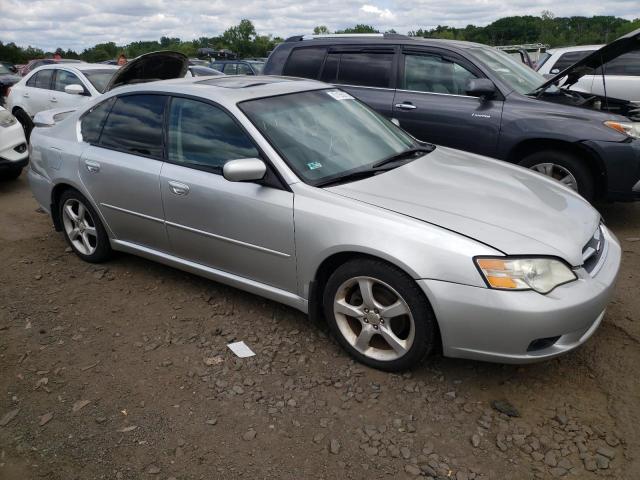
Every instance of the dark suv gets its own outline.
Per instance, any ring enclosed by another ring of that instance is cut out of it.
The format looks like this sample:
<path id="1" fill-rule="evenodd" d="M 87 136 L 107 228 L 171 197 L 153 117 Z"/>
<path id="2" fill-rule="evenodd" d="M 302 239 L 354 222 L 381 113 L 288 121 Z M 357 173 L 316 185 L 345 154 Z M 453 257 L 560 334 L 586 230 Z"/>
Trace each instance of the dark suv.
<path id="1" fill-rule="evenodd" d="M 569 68 L 563 72 L 567 79 L 562 88 L 556 88 L 557 78 L 551 81 L 494 48 L 469 42 L 419 39 L 386 34 L 375 36 L 298 36 L 289 38 L 275 49 L 265 65 L 264 74 L 312 78 L 338 85 L 382 114 L 397 120 L 403 128 L 419 139 L 516 163 L 551 176 L 580 192 L 586 199 L 632 200 L 640 197 L 640 107 L 629 102 L 573 91 L 568 88 L 581 76 L 598 67 L 590 56 L 581 62 L 577 73 Z M 640 35 L 639 29 L 603 48 L 596 61 L 605 61 L 638 43 Z"/>

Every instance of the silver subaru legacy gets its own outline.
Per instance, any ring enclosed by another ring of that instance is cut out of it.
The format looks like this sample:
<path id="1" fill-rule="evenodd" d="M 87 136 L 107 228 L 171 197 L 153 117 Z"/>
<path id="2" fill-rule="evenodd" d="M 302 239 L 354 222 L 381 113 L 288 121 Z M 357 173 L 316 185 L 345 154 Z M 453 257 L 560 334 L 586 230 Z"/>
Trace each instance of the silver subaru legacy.
<path id="1" fill-rule="evenodd" d="M 114 250 L 135 254 L 287 304 L 314 317 L 324 317 L 341 345 L 356 359 L 372 367 L 388 370 L 409 369 L 439 348 L 447 356 L 518 364 L 555 357 L 586 342 L 601 323 L 620 266 L 621 246 L 589 203 L 560 183 L 532 171 L 465 152 L 422 143 L 345 92 L 320 82 L 281 77 L 202 77 L 144 83 L 134 78 L 146 69 L 132 67 L 116 75 L 107 93 L 75 111 L 51 111 L 38 114 L 32 136 L 29 178 L 34 195 L 79 257 L 89 262 L 105 262 Z M 168 78 L 157 71 L 147 75 L 148 79 Z"/>

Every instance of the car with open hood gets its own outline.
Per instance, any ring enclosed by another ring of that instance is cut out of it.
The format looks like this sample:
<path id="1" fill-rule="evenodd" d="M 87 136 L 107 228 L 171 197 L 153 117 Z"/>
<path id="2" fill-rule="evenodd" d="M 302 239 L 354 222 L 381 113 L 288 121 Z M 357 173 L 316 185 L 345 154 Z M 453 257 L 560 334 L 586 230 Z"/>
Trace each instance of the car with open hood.
<path id="1" fill-rule="evenodd" d="M 20 80 L 20 76 L 6 64 L 0 62 L 0 105 L 4 105 L 5 99 L 9 92 L 11 87 Z"/>
<path id="2" fill-rule="evenodd" d="M 278 301 L 325 320 L 344 349 L 360 361 L 377 369 L 396 370 L 413 367 L 436 349 L 448 356 L 516 363 L 550 359 L 586 343 L 602 322 L 620 264 L 621 247 L 596 210 L 576 192 L 535 172 L 467 152 L 421 142 L 343 90 L 322 82 L 273 76 L 195 77 L 145 83 L 128 74 L 111 90 L 74 111 L 49 111 L 37 115 L 31 140 L 30 185 L 35 197 L 77 256 L 88 262 L 105 262 L 113 250 L 135 254 Z M 145 75 L 147 81 L 162 73 Z"/>
<path id="3" fill-rule="evenodd" d="M 278 45 L 268 59 L 264 71 L 267 75 L 283 75 L 316 79 L 339 86 L 389 118 L 395 118 L 402 128 L 419 139 L 515 163 L 551 177 L 574 189 L 589 200 L 632 200 L 640 198 L 640 111 L 637 104 L 604 96 L 575 91 L 570 88 L 580 76 L 599 68 L 599 61 L 609 62 L 618 55 L 639 49 L 640 29 L 613 42 L 602 50 L 600 55 L 593 55 L 549 80 L 497 49 L 476 43 L 449 40 L 413 38 L 395 34 L 295 36 Z M 560 88 L 555 85 L 564 76 L 567 80 Z"/>

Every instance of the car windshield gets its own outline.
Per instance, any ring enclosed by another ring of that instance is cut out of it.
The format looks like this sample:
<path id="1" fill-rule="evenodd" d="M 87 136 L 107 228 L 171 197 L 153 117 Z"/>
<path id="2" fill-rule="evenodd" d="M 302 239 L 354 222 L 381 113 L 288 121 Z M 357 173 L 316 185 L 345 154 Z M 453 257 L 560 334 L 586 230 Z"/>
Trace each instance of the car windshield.
<path id="1" fill-rule="evenodd" d="M 106 87 L 109 82 L 117 70 L 118 69 L 108 69 L 102 70 L 96 69 L 94 70 L 83 70 L 82 72 L 85 76 L 96 89 L 99 93 L 104 93 Z"/>
<path id="2" fill-rule="evenodd" d="M 417 144 L 410 136 L 392 123 L 345 92 L 336 89 L 296 93 L 241 102 L 239 106 L 263 135 L 267 138 L 288 164 L 305 182 L 316 185 L 361 171 L 371 171 L 380 162 L 416 148 Z"/>
<path id="3" fill-rule="evenodd" d="M 265 64 L 262 62 L 249 62 L 250 64 L 253 68 L 256 74 L 257 75 L 258 75 L 262 74 L 264 67 Z"/>
<path id="4" fill-rule="evenodd" d="M 544 76 L 521 63 L 511 58 L 508 54 L 493 48 L 478 47 L 470 49 L 474 56 L 491 69 L 493 73 L 514 90 L 521 94 L 529 94 L 533 92 L 546 81 Z"/>

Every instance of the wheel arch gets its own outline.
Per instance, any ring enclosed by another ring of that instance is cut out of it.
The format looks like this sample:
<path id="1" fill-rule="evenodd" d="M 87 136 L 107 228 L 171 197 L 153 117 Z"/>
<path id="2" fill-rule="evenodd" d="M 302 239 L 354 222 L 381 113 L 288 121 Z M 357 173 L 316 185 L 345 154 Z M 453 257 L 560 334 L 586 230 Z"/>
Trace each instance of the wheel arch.
<path id="1" fill-rule="evenodd" d="M 604 194 L 606 190 L 607 180 L 606 168 L 602 160 L 599 155 L 587 146 L 581 143 L 564 141 L 563 140 L 543 138 L 533 138 L 524 140 L 514 146 L 508 153 L 507 160 L 512 163 L 519 164 L 522 159 L 531 154 L 549 150 L 559 151 L 573 155 L 581 159 L 585 159 L 588 167 L 593 177 L 596 190 L 595 194 L 596 198 L 601 198 Z"/>
<path id="2" fill-rule="evenodd" d="M 358 251 L 350 250 L 346 251 L 335 252 L 328 256 L 318 265 L 313 278 L 309 285 L 308 296 L 309 294 L 308 314 L 311 320 L 322 322 L 326 321 L 323 314 L 322 301 L 322 294 L 329 278 L 334 271 L 340 266 L 354 259 L 369 259 L 379 261 L 384 263 L 403 272 L 415 281 L 415 276 L 410 273 L 407 269 L 400 265 L 380 256 L 374 254 Z M 435 343 L 438 349 L 442 349 L 442 340 L 439 322 L 434 309 L 425 292 L 419 286 L 423 300 L 431 310 L 435 320 L 437 337 Z"/>
<path id="3" fill-rule="evenodd" d="M 65 181 L 61 181 L 54 186 L 51 193 L 51 203 L 50 207 L 51 215 L 54 225 L 56 231 L 62 231 L 62 222 L 59 213 L 59 201 L 63 193 L 68 190 L 72 190 L 77 192 L 87 200 L 96 212 L 105 228 L 110 238 L 112 235 L 111 231 L 101 212 L 97 207 L 91 196 L 84 192 L 79 186 L 75 185 L 71 182 Z"/>

